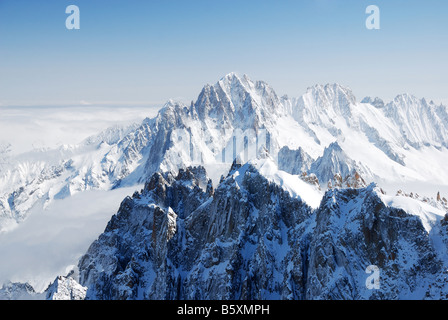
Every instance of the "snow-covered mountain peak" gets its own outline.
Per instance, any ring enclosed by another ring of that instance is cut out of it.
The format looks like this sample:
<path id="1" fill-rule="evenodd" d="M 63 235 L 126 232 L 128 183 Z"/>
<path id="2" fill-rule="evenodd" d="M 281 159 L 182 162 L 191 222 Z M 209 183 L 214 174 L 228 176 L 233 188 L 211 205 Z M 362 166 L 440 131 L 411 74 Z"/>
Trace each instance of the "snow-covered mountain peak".
<path id="1" fill-rule="evenodd" d="M 252 82 L 247 75 L 240 76 L 235 72 L 230 72 L 220 79 L 220 80 L 216 83 L 221 85 L 224 87 L 245 86 L 249 86 Z"/>
<path id="2" fill-rule="evenodd" d="M 32 300 L 41 298 L 36 293 L 33 287 L 27 283 L 18 283 L 6 282 L 0 289 L 0 300 Z"/>
<path id="3" fill-rule="evenodd" d="M 317 84 L 307 89 L 306 95 L 307 95 L 313 98 L 314 102 L 324 108 L 326 108 L 337 105 L 335 103 L 344 104 L 356 104 L 356 98 L 351 89 L 347 87 L 341 85 L 337 83 L 331 84 L 324 84 L 326 85 Z"/>
<path id="4" fill-rule="evenodd" d="M 447 231 L 439 213 L 411 202 L 407 203 L 416 212 L 407 212 L 399 204 L 384 197 L 374 184 L 358 189 L 333 189 L 319 195 L 320 201 L 313 210 L 305 196 L 312 197 L 311 187 L 297 177 L 277 170 L 272 160 L 264 159 L 244 164 L 225 180 L 221 181 L 214 193 L 207 194 L 198 189 L 185 188 L 184 181 L 174 180 L 166 184 L 166 188 L 158 188 L 126 199 L 103 233 L 91 246 L 79 262 L 80 284 L 87 288 L 86 299 L 173 299 L 177 300 L 294 299 L 383 299 L 432 298 L 445 297 L 447 290 L 445 278 L 446 237 Z M 381 269 L 381 290 L 370 290 L 366 285 L 366 269 L 369 265 Z"/>
<path id="5" fill-rule="evenodd" d="M 214 85 L 215 90 L 219 91 L 221 89 L 225 93 L 227 98 L 232 102 L 237 109 L 241 108 L 246 99 L 247 95 L 256 95 L 255 88 L 255 83 L 246 76 L 240 77 L 235 73 L 230 73 L 220 80 Z"/>
<path id="6" fill-rule="evenodd" d="M 229 89 L 234 89 L 238 87 L 242 87 L 248 92 L 255 90 L 258 86 L 258 88 L 267 87 L 271 88 L 266 82 L 258 80 L 254 81 L 246 74 L 240 75 L 234 72 L 230 72 L 219 80 L 215 85 L 220 85 L 224 88 Z"/>
<path id="7" fill-rule="evenodd" d="M 289 193 L 292 197 L 301 200 L 312 208 L 317 208 L 319 205 L 322 198 L 323 194 L 319 188 L 302 180 L 299 175 L 293 175 L 281 170 L 279 170 L 277 165 L 273 159 L 269 157 L 261 159 L 254 159 L 250 161 L 231 173 L 231 178 L 236 180 L 239 185 L 243 185 L 245 177 L 258 174 L 262 176 L 270 182 L 273 183 Z"/>
<path id="8" fill-rule="evenodd" d="M 279 150 L 278 157 L 278 163 L 279 169 L 295 175 L 300 175 L 305 172 L 308 172 L 312 163 L 314 160 L 304 151 L 302 147 L 300 147 L 296 150 L 291 150 L 289 147 L 285 146 Z"/>
<path id="9" fill-rule="evenodd" d="M 374 98 L 370 97 L 365 97 L 361 102 L 361 103 L 365 103 L 373 105 L 375 108 L 380 109 L 385 107 L 385 103 L 384 102 L 381 98 L 377 97 Z"/>
<path id="10" fill-rule="evenodd" d="M 431 108 L 432 109 L 437 107 L 436 106 L 433 101 L 428 102 L 425 98 L 419 98 L 414 95 L 408 93 L 404 93 L 396 96 L 392 101 L 387 104 L 387 111 L 391 114 L 396 114 L 396 112 L 404 112 L 411 113 L 412 116 L 415 116 L 417 112 L 423 113 L 426 112 L 432 112 Z"/>
<path id="11" fill-rule="evenodd" d="M 157 116 L 158 117 L 163 117 L 178 112 L 179 112 L 179 110 L 185 111 L 186 105 L 182 102 L 170 99 L 165 104 L 160 110 Z"/>
<path id="12" fill-rule="evenodd" d="M 64 277 L 66 276 L 58 276 L 54 282 L 50 286 L 46 291 L 46 300 L 84 300 L 87 292 L 87 288 L 82 286 L 75 280 L 71 276 Z"/>
<path id="13" fill-rule="evenodd" d="M 385 106 L 385 115 L 394 122 L 394 125 L 399 128 L 402 135 L 405 141 L 414 148 L 419 149 L 423 146 L 427 146 L 431 145 L 439 147 L 448 145 L 448 124 L 447 126 L 448 113 L 447 109 L 443 107 L 438 107 L 433 104 L 427 102 L 426 99 L 420 99 L 413 95 L 406 93 L 397 96 L 389 103 Z"/>
<path id="14" fill-rule="evenodd" d="M 414 106 L 415 107 L 419 107 L 423 105 L 426 105 L 426 100 L 417 98 L 416 96 L 408 93 L 402 93 L 404 94 L 397 95 L 393 100 L 391 103 L 392 104 L 396 107 L 409 108 Z"/>
<path id="15" fill-rule="evenodd" d="M 305 266 L 304 274 L 284 279 L 286 285 L 275 284 L 272 288 L 288 288 L 274 297 L 326 297 L 328 275 L 343 265 L 347 270 L 347 280 L 354 271 L 364 274 L 365 266 L 356 262 L 364 261 L 375 264 L 384 262 L 383 251 L 374 239 L 400 231 L 382 242 L 400 246 L 399 237 L 412 244 L 415 238 L 425 236 L 421 231 L 434 226 L 440 227 L 448 201 L 438 195 L 439 211 L 428 208 L 433 202 L 424 203 L 397 197 L 388 197 L 368 183 L 375 181 L 383 187 L 385 182 L 400 184 L 424 182 L 446 186 L 448 175 L 444 169 L 448 152 L 448 114 L 446 108 L 408 94 L 400 95 L 386 105 L 380 98 L 365 98 L 358 104 L 351 89 L 337 84 L 315 85 L 299 98 L 279 97 L 267 83 L 231 72 L 214 84 L 204 86 L 196 101 L 188 106 L 170 99 L 155 117 L 127 127 L 114 126 L 67 150 L 46 151 L 20 161 L 15 158 L 14 170 L 0 172 L 0 220 L 23 222 L 31 208 L 66 198 L 88 190 L 107 190 L 145 183 L 144 189 L 124 201 L 119 215 L 112 219 L 106 232 L 89 251 L 100 257 L 94 262 L 106 268 L 93 268 L 94 255 L 86 255 L 80 290 L 83 296 L 86 287 L 108 297 L 117 297 L 104 292 L 100 280 L 88 272 L 110 272 L 118 289 L 127 292 L 119 297 L 133 296 L 140 284 L 148 297 L 165 297 L 160 289 L 169 275 L 168 288 L 184 288 L 188 291 L 166 291 L 179 297 L 196 298 L 194 288 L 210 286 L 208 282 L 198 282 L 198 275 L 212 267 L 226 279 L 238 265 L 247 266 L 246 262 L 231 260 L 240 255 L 232 251 L 236 248 L 261 253 L 269 247 L 277 258 L 267 279 L 279 278 L 290 273 L 277 267 L 297 270 Z M 332 240 L 325 238 L 329 233 L 345 242 L 346 237 L 352 237 L 348 249 L 359 253 L 359 239 L 364 239 L 368 250 L 360 255 L 359 261 L 334 250 Z M 72 297 L 71 289 L 78 285 L 69 279 L 58 278 L 52 292 Z M 307 285 L 292 295 L 290 286 L 293 280 Z M 215 190 L 209 177 L 218 177 L 223 176 Z M 256 289 L 259 280 L 255 279 L 242 287 Z M 139 275 L 139 267 L 148 268 L 148 258 L 155 265 Z M 429 250 L 422 246 L 418 252 L 404 251 L 416 256 Z M 320 256 L 320 252 L 333 252 L 336 259 Z M 420 228 L 416 216 L 420 216 L 427 224 Z M 166 261 L 180 262 L 176 271 Z M 260 243 L 263 250 L 252 250 L 254 243 Z M 396 254 L 394 247 L 387 247 L 388 255 Z M 391 258 L 387 270 L 392 270 L 395 257 Z M 243 241 L 241 246 L 227 245 L 234 241 Z M 330 189 L 322 201 L 324 186 Z M 325 264 L 324 273 L 313 276 Z M 267 264 L 258 258 L 250 261 L 260 261 L 263 269 Z M 216 297 L 225 292 L 216 287 Z M 197 260 L 206 268 L 195 268 Z M 235 298 L 244 297 L 245 292 L 238 292 Z M 293 269 L 288 266 L 292 260 L 296 264 Z M 414 212 L 410 219 L 404 212 Z M 322 279 L 322 287 L 314 280 Z M 402 227 L 395 228 L 398 219 Z M 150 290 L 152 283 L 160 284 Z M 286 242 L 286 235 L 294 236 Z M 334 279 L 341 279 L 337 271 Z M 109 251 L 116 243 L 121 245 Z"/>
<path id="16" fill-rule="evenodd" d="M 173 109 L 177 107 L 178 106 L 183 106 L 183 103 L 179 101 L 177 101 L 173 99 L 169 99 L 164 105 L 161 110 L 166 109 Z"/>
<path id="17" fill-rule="evenodd" d="M 315 85 L 307 89 L 307 92 L 296 100 L 292 109 L 292 115 L 296 121 L 303 123 L 304 126 L 308 126 L 312 124 L 318 125 L 327 129 L 335 128 L 335 122 L 338 118 L 345 122 L 349 122 L 352 118 L 353 110 L 356 105 L 356 99 L 352 91 L 348 88 L 335 83 L 336 84 Z"/>
<path id="18" fill-rule="evenodd" d="M 324 151 L 323 156 L 318 159 L 325 159 L 335 162 L 333 161 L 343 162 L 341 163 L 347 162 L 348 158 L 347 154 L 344 152 L 340 145 L 337 141 L 335 141 L 325 148 Z"/>
<path id="19" fill-rule="evenodd" d="M 110 127 L 95 135 L 89 137 L 84 140 L 83 145 L 98 145 L 102 143 L 107 143 L 108 145 L 112 145 L 117 143 L 123 139 L 127 135 L 132 132 L 136 130 L 139 125 L 135 123 L 124 126 L 120 125 L 115 125 Z M 64 149 L 69 149 L 69 146 L 63 146 Z"/>
<path id="20" fill-rule="evenodd" d="M 262 81 L 253 81 L 246 75 L 241 77 L 234 73 L 230 73 L 223 77 L 215 85 L 205 85 L 194 105 L 200 119 L 213 118 L 225 122 L 237 120 L 241 123 L 246 123 L 247 119 L 264 118 L 268 118 L 267 113 L 272 113 L 278 111 L 280 104 L 280 100 L 273 89 L 266 83 Z"/>
<path id="21" fill-rule="evenodd" d="M 336 153 L 342 153 L 343 151 L 341 147 L 337 141 L 336 141 L 332 143 L 326 148 L 324 153 L 328 152 L 329 153 L 335 154 Z"/>
<path id="22" fill-rule="evenodd" d="M 365 170 L 361 167 L 345 153 L 338 142 L 332 142 L 329 146 L 325 148 L 323 155 L 313 162 L 310 169 L 310 172 L 315 174 L 321 183 L 326 183 L 330 181 L 334 178 L 337 173 L 341 180 L 351 176 L 355 176 L 355 173 L 365 176 L 366 174 Z"/>
<path id="23" fill-rule="evenodd" d="M 0 197 L 0 217 L 21 221 L 37 201 L 48 203 L 57 198 L 63 198 L 86 190 L 115 188 L 143 183 L 156 171 L 171 171 L 175 175 L 180 168 L 199 165 L 215 165 L 214 178 L 227 174 L 227 169 L 237 155 L 245 160 L 262 155 L 265 148 L 281 169 L 295 175 L 315 174 L 323 187 L 338 173 L 344 178 L 356 171 L 370 183 L 372 177 L 398 181 L 419 180 L 445 182 L 448 176 L 444 177 L 443 162 L 448 146 L 448 113 L 446 107 L 439 107 L 408 94 L 399 95 L 387 105 L 379 98 L 366 98 L 358 104 L 351 89 L 338 84 L 315 85 L 299 98 L 279 97 L 269 85 L 262 81 L 252 81 L 248 76 L 229 73 L 212 85 L 205 85 L 194 103 L 188 106 L 170 99 L 155 117 L 127 127 L 112 127 L 67 150 L 35 153 L 32 157 L 23 157 L 24 161 L 16 159 L 17 165 L 10 173 L 2 169 L 4 177 L 0 184 L 4 189 Z M 412 152 L 421 147 L 435 147 L 429 158 L 422 161 L 420 155 Z"/>

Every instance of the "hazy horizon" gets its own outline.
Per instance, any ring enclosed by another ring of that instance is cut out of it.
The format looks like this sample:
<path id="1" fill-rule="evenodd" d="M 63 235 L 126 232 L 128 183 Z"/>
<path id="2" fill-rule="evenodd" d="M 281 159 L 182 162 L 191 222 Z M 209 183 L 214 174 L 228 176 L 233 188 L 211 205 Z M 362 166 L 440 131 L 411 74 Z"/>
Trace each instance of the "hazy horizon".
<path id="1" fill-rule="evenodd" d="M 358 101 L 366 96 L 379 97 L 386 101 L 392 100 L 397 94 L 407 93 L 439 103 L 448 104 L 447 83 L 448 21 L 444 18 L 448 3 L 438 0 L 425 1 L 424 5 L 415 0 L 405 1 L 314 0 L 310 1 L 232 0 L 224 2 L 199 0 L 191 1 L 137 1 L 111 0 L 107 1 L 65 0 L 58 1 L 0 0 L 0 106 L 85 105 L 93 104 L 116 105 L 161 105 L 170 99 L 188 102 L 195 99 L 205 84 L 213 84 L 230 71 L 248 75 L 252 80 L 263 80 L 272 86 L 278 95 L 300 96 L 309 87 L 316 84 L 337 83 L 352 89 Z M 380 8 L 381 30 L 369 30 L 365 27 L 366 9 L 372 3 Z M 65 28 L 66 7 L 74 4 L 80 8 L 80 30 L 69 30 Z"/>

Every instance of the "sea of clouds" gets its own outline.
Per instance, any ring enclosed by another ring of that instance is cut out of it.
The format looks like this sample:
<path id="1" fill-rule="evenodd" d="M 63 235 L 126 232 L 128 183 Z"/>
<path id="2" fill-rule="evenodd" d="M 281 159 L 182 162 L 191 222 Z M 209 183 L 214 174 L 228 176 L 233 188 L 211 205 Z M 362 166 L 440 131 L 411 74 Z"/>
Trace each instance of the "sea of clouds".
<path id="1" fill-rule="evenodd" d="M 87 137 L 98 133 L 102 130 L 114 125 L 124 125 L 141 121 L 146 117 L 154 117 L 160 108 L 160 106 L 133 106 L 135 107 L 81 105 L 81 106 L 47 107 L 6 107 L 0 106 L 0 143 L 11 145 L 10 149 L 13 154 L 18 154 L 36 149 L 49 148 L 54 148 L 66 144 L 77 144 Z"/>
<path id="2" fill-rule="evenodd" d="M 116 213 L 122 200 L 142 187 L 137 186 L 109 191 L 89 191 L 77 194 L 63 200 L 57 200 L 45 209 L 34 209 L 26 220 L 9 232 L 0 234 L 0 287 L 7 282 L 28 282 L 38 291 L 43 291 L 59 275 L 66 275 L 77 263 L 79 259 L 87 250 L 89 246 L 103 231 L 112 215 Z M 72 107 L 0 107 L 0 144 L 4 147 L 9 145 L 10 162 L 18 155 L 36 149 L 53 149 L 62 145 L 77 144 L 86 138 L 114 125 L 126 125 L 132 123 L 139 123 L 146 117 L 155 117 L 160 107 L 136 106 L 138 107 L 98 106 L 89 105 Z"/>

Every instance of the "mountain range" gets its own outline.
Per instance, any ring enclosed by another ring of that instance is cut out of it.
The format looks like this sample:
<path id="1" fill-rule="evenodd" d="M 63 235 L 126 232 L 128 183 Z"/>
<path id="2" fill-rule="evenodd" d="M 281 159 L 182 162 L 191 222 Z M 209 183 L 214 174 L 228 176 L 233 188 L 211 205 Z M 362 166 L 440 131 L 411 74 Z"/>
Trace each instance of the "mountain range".
<path id="1" fill-rule="evenodd" d="M 230 73 L 213 85 L 206 85 L 191 105 L 169 100 L 154 118 L 124 127 L 112 127 L 78 144 L 5 158 L 0 169 L 0 232 L 7 233 L 25 220 L 36 206 L 46 207 L 53 202 L 87 190 L 110 190 L 143 184 L 144 188 L 124 200 L 104 231 L 81 258 L 73 273 L 59 276 L 44 294 L 50 299 L 356 299 L 440 298 L 448 294 L 444 279 L 448 264 L 446 231 L 448 203 L 442 194 L 431 191 L 424 194 L 426 186 L 448 186 L 446 163 L 448 156 L 448 108 L 407 94 L 399 95 L 389 103 L 369 96 L 358 102 L 351 90 L 338 84 L 315 85 L 299 98 L 279 97 L 267 83 Z M 377 265 L 381 272 L 381 290 L 370 290 L 365 286 L 366 266 Z M 29 285 L 7 284 L 1 291 L 4 296 L 20 287 L 33 296 Z"/>

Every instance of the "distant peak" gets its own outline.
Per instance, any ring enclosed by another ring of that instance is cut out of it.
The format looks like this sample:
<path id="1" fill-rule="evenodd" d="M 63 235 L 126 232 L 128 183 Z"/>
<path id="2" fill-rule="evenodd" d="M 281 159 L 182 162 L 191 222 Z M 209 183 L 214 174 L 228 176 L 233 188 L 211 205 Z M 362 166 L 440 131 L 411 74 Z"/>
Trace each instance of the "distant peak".
<path id="1" fill-rule="evenodd" d="M 241 80 L 241 77 L 235 72 L 230 72 L 220 79 L 219 81 L 226 81 Z M 247 77 L 245 74 L 243 77 L 247 78 Z"/>
<path id="2" fill-rule="evenodd" d="M 404 108 L 406 109 L 411 107 L 414 108 L 419 108 L 421 107 L 426 108 L 435 107 L 435 106 L 432 102 L 428 103 L 426 99 L 424 98 L 420 99 L 414 95 L 408 93 L 404 93 L 397 96 L 388 104 L 389 107 L 396 108 Z"/>
<path id="3" fill-rule="evenodd" d="M 400 102 L 417 101 L 421 101 L 417 97 L 411 94 L 408 93 L 405 93 L 397 95 L 394 99 L 395 102 Z"/>
<path id="4" fill-rule="evenodd" d="M 341 147 L 337 141 L 333 142 L 326 148 L 326 151 L 334 151 L 341 152 L 343 151 Z"/>
<path id="5" fill-rule="evenodd" d="M 216 86 L 220 86 L 224 88 L 235 87 L 240 87 L 247 88 L 251 86 L 252 81 L 245 75 L 241 77 L 236 73 L 235 72 L 231 72 L 226 75 L 219 80 L 215 85 Z"/>
<path id="6" fill-rule="evenodd" d="M 307 89 L 307 93 L 320 97 L 324 99 L 332 99 L 338 96 L 345 96 L 349 103 L 356 104 L 356 99 L 351 89 L 351 88 L 341 85 L 337 83 L 328 83 L 324 85 L 317 84 Z"/>
<path id="7" fill-rule="evenodd" d="M 226 75 L 219 80 L 217 84 L 221 84 L 232 86 L 238 85 L 247 88 L 252 88 L 259 85 L 269 86 L 263 81 L 253 81 L 248 75 L 244 74 L 241 76 L 235 72 L 231 72 Z"/>
<path id="8" fill-rule="evenodd" d="M 324 85 L 322 84 L 316 84 L 308 88 L 308 90 L 326 90 L 324 91 L 333 90 L 340 90 L 345 91 L 352 92 L 351 88 L 342 85 L 338 83 L 328 83 Z"/>
<path id="9" fill-rule="evenodd" d="M 180 102 L 173 99 L 169 99 L 165 104 L 163 107 L 164 108 L 171 107 L 175 107 L 177 105 L 181 105 L 181 103 Z"/>
<path id="10" fill-rule="evenodd" d="M 383 108 L 385 105 L 383 100 L 378 97 L 373 98 L 371 97 L 366 97 L 360 102 L 363 103 L 370 104 L 377 108 Z"/>

